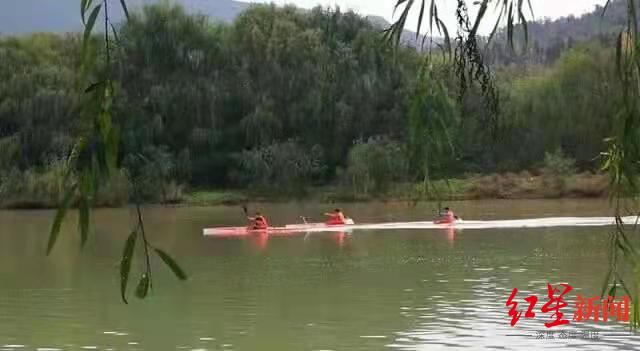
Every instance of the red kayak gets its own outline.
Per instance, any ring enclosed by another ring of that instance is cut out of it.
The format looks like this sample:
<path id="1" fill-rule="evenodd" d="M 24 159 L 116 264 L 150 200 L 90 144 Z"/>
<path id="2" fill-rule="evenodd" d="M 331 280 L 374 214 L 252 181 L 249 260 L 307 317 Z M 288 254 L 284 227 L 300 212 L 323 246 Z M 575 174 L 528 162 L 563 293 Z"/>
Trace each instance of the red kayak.
<path id="1" fill-rule="evenodd" d="M 434 220 L 433 222 L 434 224 L 449 225 L 454 225 L 455 223 L 459 223 L 463 222 L 461 218 L 457 218 L 452 221 L 447 219 Z"/>
<path id="2" fill-rule="evenodd" d="M 288 229 L 284 227 L 269 227 L 265 229 L 250 229 L 247 227 L 220 227 L 216 228 L 205 228 L 203 231 L 203 235 L 212 236 L 236 236 L 259 235 L 267 234 L 269 235 L 288 234 L 297 232 L 294 230 Z"/>
<path id="3" fill-rule="evenodd" d="M 269 227 L 265 229 L 250 229 L 247 227 L 229 227 L 207 228 L 203 229 L 203 235 L 210 236 L 241 236 L 265 234 L 276 236 L 279 235 L 286 235 L 308 231 L 322 231 L 326 229 L 329 231 L 333 231 L 348 227 L 350 225 L 355 223 L 349 218 L 345 224 L 308 223 L 287 225 L 283 227 Z"/>

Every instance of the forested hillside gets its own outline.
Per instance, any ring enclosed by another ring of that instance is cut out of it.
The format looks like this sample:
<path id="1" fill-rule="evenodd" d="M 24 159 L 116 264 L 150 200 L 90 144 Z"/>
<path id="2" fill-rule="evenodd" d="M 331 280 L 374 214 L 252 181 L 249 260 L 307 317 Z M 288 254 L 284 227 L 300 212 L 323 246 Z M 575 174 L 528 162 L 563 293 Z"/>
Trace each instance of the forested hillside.
<path id="1" fill-rule="evenodd" d="M 563 52 L 585 42 L 597 40 L 611 44 L 615 43 L 615 36 L 627 26 L 627 2 L 623 0 L 612 0 L 604 10 L 605 1 L 601 2 L 603 6 L 595 6 L 594 10 L 579 17 L 573 16 L 563 17 L 555 20 L 543 19 L 528 23 L 527 27 L 528 37 L 528 46 L 524 48 L 525 40 L 521 24 L 514 28 L 516 53 L 514 53 L 506 39 L 507 35 L 506 28 L 498 32 L 494 41 L 487 51 L 487 56 L 490 63 L 499 65 L 510 64 L 550 64 L 559 58 Z M 640 3 L 637 8 L 640 12 Z"/>
<path id="2" fill-rule="evenodd" d="M 519 69 L 499 65 L 495 68 L 502 98 L 499 135 L 489 135 L 483 122 L 487 112 L 479 94 L 471 90 L 462 102 L 458 97 L 453 72 L 434 58 L 427 66 L 416 50 L 404 48 L 395 53 L 381 41 L 379 30 L 368 20 L 353 13 L 320 9 L 302 12 L 293 7 L 253 6 L 230 24 L 214 23 L 201 16 L 187 14 L 182 8 L 156 4 L 137 14 L 120 30 L 118 47 L 113 51 L 118 77 L 115 113 L 120 129 L 121 149 L 149 160 L 145 173 L 149 179 L 144 195 L 150 200 L 178 198 L 182 190 L 190 188 L 238 188 L 271 189 L 281 193 L 301 191 L 312 186 L 338 183 L 363 192 L 384 192 L 390 183 L 422 181 L 425 169 L 414 167 L 408 144 L 418 117 L 437 129 L 435 114 L 444 121 L 453 158 L 433 159 L 432 178 L 457 177 L 466 174 L 536 170 L 549 165 L 550 156 L 575 161 L 579 171 L 597 171 L 597 160 L 619 92 L 611 50 L 604 49 L 599 40 L 588 40 L 563 50 L 552 63 Z M 0 39 L 0 150 L 0 195 L 5 198 L 18 197 L 21 202 L 58 202 L 62 164 L 74 137 L 87 125 L 75 108 L 82 97 L 76 86 L 80 39 L 75 35 L 38 34 L 24 37 Z M 105 192 L 106 204 L 127 201 L 126 174 L 121 174 Z"/>

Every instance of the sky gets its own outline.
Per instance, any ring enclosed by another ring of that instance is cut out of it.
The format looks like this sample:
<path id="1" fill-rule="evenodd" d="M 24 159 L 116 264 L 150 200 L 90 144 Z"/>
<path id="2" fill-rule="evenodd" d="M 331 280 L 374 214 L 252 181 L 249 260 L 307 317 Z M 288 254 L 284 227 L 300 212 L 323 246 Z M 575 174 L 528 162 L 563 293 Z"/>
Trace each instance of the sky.
<path id="1" fill-rule="evenodd" d="M 311 8 L 319 4 L 326 6 L 333 6 L 338 5 L 342 9 L 352 9 L 361 14 L 366 15 L 376 15 L 381 16 L 391 22 L 395 0 L 252 0 L 252 2 L 274 2 L 278 4 L 294 4 L 300 7 Z M 546 17 L 553 19 L 560 17 L 567 16 L 572 14 L 576 16 L 592 11 L 596 5 L 603 6 L 607 0 L 531 0 L 534 12 L 534 19 L 542 19 Z M 454 13 L 456 4 L 456 0 L 436 0 L 439 5 L 439 13 L 449 28 L 455 28 L 455 18 Z M 493 14 L 493 21 L 484 21 L 485 25 L 480 29 L 483 35 L 491 31 L 497 15 Z M 407 28 L 415 30 L 419 11 L 415 8 L 412 18 L 408 21 Z M 478 6 L 471 5 L 475 1 L 467 0 L 471 13 L 474 14 Z M 531 18 L 530 12 L 527 18 Z"/>

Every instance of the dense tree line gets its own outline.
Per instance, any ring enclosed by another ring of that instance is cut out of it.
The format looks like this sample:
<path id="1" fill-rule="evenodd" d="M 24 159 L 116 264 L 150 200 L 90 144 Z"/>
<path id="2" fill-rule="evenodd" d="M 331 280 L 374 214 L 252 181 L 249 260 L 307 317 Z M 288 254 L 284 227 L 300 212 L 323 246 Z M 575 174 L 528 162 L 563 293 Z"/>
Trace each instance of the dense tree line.
<path id="1" fill-rule="evenodd" d="M 165 199 L 181 185 L 201 187 L 257 186 L 284 189 L 339 182 L 369 191 L 370 187 L 383 187 L 389 181 L 412 181 L 423 178 L 428 170 L 420 166 L 420 146 L 435 141 L 420 130 L 448 134 L 441 152 L 452 150 L 456 160 L 436 164 L 432 176 L 455 176 L 467 172 L 514 171 L 539 167 L 547 152 L 562 148 L 584 170 L 596 170 L 593 159 L 599 155 L 619 91 L 611 50 L 605 50 L 597 39 L 564 51 L 552 65 L 535 65 L 524 70 L 498 66 L 496 73 L 503 99 L 498 137 L 489 137 L 483 119 L 487 113 L 480 95 L 471 91 L 461 101 L 456 95 L 455 80 L 447 65 L 434 59 L 426 63 L 414 49 L 404 48 L 396 52 L 382 42 L 380 31 L 364 18 L 353 13 L 319 8 L 304 13 L 293 7 L 253 6 L 230 25 L 213 23 L 203 17 L 186 15 L 180 7 L 148 6 L 118 30 L 118 40 L 112 53 L 118 80 L 114 110 L 120 129 L 121 150 L 148 158 L 149 196 L 161 190 Z M 80 98 L 76 84 L 81 40 L 75 35 L 36 34 L 31 36 L 0 39 L 0 191 L 9 192 L 27 172 L 47 172 L 69 152 L 72 139 L 85 122 L 76 106 Z M 608 104 L 593 96 L 608 96 Z"/>

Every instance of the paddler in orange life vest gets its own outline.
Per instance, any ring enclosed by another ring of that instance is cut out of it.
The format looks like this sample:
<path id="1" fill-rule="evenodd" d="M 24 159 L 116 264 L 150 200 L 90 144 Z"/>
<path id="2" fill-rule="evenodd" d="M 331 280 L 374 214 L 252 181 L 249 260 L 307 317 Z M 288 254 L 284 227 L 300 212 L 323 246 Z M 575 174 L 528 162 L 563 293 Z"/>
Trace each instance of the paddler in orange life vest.
<path id="1" fill-rule="evenodd" d="M 329 218 L 325 223 L 328 225 L 344 225 L 346 222 L 345 217 L 341 210 L 336 208 L 333 212 L 329 213 L 325 213 L 324 215 L 329 217 Z"/>
<path id="2" fill-rule="evenodd" d="M 447 207 L 445 207 L 443 211 L 440 214 L 440 218 L 435 221 L 435 223 L 440 224 L 453 223 L 455 222 L 457 218 L 451 210 Z"/>
<path id="3" fill-rule="evenodd" d="M 268 224 L 267 220 L 260 212 L 256 212 L 255 217 L 248 217 L 246 218 L 250 221 L 249 228 L 253 230 L 259 230 L 266 229 L 268 228 Z"/>

